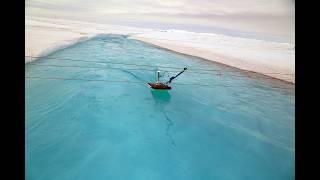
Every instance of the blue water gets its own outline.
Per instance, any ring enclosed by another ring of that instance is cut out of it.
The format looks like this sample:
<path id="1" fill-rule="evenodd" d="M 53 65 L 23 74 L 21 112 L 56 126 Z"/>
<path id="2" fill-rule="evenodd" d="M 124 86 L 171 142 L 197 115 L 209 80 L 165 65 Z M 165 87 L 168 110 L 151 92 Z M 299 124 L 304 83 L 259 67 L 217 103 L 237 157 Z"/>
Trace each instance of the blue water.
<path id="1" fill-rule="evenodd" d="M 295 90 L 294 85 L 255 74 L 250 74 L 225 66 L 193 57 L 186 56 L 154 47 L 138 41 L 128 39 L 124 36 L 110 35 L 95 38 L 56 52 L 26 65 L 26 92 L 26 179 L 31 180 L 95 180 L 131 179 L 144 180 L 207 180 L 211 179 L 226 180 L 236 179 L 251 180 L 273 180 L 294 179 L 295 161 Z M 175 80 L 170 91 L 155 91 L 148 88 L 144 82 L 154 81 L 156 68 L 152 66 L 160 66 L 177 67 L 181 69 L 158 68 L 164 73 L 163 82 L 186 66 L 190 68 Z M 123 65 L 135 63 L 148 66 Z M 220 71 L 202 71 L 194 69 L 207 69 Z M 111 64 L 102 62 L 114 62 L 123 64 Z"/>

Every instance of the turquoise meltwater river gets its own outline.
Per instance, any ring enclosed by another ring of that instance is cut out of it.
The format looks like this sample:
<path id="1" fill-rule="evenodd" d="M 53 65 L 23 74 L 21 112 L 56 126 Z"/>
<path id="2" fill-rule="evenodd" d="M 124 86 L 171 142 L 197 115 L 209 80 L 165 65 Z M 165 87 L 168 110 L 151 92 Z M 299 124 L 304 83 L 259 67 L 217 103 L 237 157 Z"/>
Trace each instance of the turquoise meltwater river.
<path id="1" fill-rule="evenodd" d="M 26 125 L 25 129 L 26 147 L 26 180 L 181 180 L 282 180 L 295 178 L 295 89 L 294 85 L 260 75 L 245 72 L 219 64 L 165 50 L 119 35 L 106 35 L 97 37 L 56 52 L 27 64 L 25 70 Z M 173 81 L 171 91 L 151 90 L 145 83 L 155 81 L 155 71 L 160 70 L 163 76 L 161 81 L 166 81 L 187 66 L 187 71 Z"/>

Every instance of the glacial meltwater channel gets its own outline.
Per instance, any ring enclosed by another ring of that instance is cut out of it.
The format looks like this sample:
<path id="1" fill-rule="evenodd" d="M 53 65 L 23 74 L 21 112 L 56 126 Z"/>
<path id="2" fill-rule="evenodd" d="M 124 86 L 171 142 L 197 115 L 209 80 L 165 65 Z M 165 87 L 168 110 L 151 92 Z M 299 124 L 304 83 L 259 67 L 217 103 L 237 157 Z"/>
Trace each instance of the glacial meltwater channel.
<path id="1" fill-rule="evenodd" d="M 121 35 L 107 35 L 97 37 L 51 54 L 25 65 L 26 97 L 26 180 L 209 180 L 275 180 L 294 179 L 295 161 L 295 85 L 256 74 L 249 73 L 219 64 L 157 48 L 136 40 L 131 40 Z M 187 71 L 174 80 L 170 91 L 153 91 L 144 83 L 155 81 L 155 70 L 163 71 L 163 81 L 176 74 L 185 67 L 189 67 Z"/>

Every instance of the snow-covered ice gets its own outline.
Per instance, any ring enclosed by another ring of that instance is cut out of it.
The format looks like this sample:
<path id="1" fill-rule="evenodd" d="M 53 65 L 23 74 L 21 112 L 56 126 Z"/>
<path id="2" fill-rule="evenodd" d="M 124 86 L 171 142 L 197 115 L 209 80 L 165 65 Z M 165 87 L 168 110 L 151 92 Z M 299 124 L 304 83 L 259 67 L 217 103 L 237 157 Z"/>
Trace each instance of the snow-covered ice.
<path id="1" fill-rule="evenodd" d="M 130 38 L 140 40 L 165 48 L 185 54 L 196 56 L 246 70 L 261 73 L 276 78 L 295 83 L 295 52 L 293 44 L 286 43 L 272 42 L 268 41 L 235 37 L 218 34 L 189 32 L 180 30 L 165 30 L 163 31 L 159 31 L 131 36 Z"/>

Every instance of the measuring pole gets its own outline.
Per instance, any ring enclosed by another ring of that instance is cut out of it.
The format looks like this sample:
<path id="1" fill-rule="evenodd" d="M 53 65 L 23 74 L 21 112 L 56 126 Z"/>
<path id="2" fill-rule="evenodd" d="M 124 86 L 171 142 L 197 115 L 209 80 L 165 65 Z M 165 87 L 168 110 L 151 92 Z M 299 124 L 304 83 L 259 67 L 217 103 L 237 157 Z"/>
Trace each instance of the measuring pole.
<path id="1" fill-rule="evenodd" d="M 172 83 L 170 82 L 181 74 L 186 70 L 187 70 L 186 66 L 183 70 L 184 71 L 182 71 L 175 76 L 171 77 L 169 81 L 166 82 L 166 84 Z"/>

